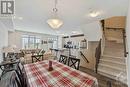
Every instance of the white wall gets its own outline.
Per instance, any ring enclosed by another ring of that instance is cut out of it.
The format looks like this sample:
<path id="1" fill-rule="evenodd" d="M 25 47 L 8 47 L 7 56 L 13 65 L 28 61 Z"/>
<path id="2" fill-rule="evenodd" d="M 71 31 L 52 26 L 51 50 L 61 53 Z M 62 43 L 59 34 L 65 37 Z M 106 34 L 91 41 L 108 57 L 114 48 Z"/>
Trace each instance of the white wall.
<path id="1" fill-rule="evenodd" d="M 102 30 L 101 23 L 99 21 L 95 21 L 97 22 L 93 22 L 85 25 L 86 26 L 82 26 L 82 28 L 81 28 L 84 34 L 88 41 L 99 41 L 102 36 L 102 32 L 101 28 Z"/>
<path id="2" fill-rule="evenodd" d="M 130 0 L 129 2 L 129 6 L 127 18 L 127 28 L 126 29 L 127 41 L 129 54 L 127 59 L 128 71 L 128 78 L 129 76 L 128 81 L 128 87 L 130 87 Z"/>
<path id="3" fill-rule="evenodd" d="M 10 31 L 14 31 L 14 24 L 12 19 L 10 18 L 4 18 L 2 19 L 1 20 L 1 21 L 4 25 L 5 27 L 6 25 L 6 29 Z"/>
<path id="4" fill-rule="evenodd" d="M 0 63 L 3 59 L 2 54 L 2 49 L 3 47 L 8 45 L 8 31 L 4 24 L 0 21 Z M 0 69 L 0 73 L 1 75 L 1 71 Z"/>
<path id="5" fill-rule="evenodd" d="M 1 62 L 3 58 L 2 57 L 2 49 L 3 47 L 8 45 L 8 31 L 2 22 L 0 20 L 0 62 Z"/>
<path id="6" fill-rule="evenodd" d="M 88 43 L 88 48 L 84 49 L 71 49 L 71 55 L 73 55 L 80 59 L 81 60 L 80 65 L 80 66 L 85 67 L 90 69 L 95 70 L 95 62 L 96 62 L 95 58 L 96 60 L 95 55 L 95 50 L 98 44 L 98 41 L 88 41 L 87 45 Z M 69 41 L 72 41 L 72 45 L 73 44 L 77 45 L 80 41 L 81 43 L 81 40 L 87 39 L 86 40 L 88 39 L 83 36 L 81 37 L 77 37 L 67 38 L 63 38 L 63 44 L 64 44 Z M 82 51 L 86 58 L 88 59 L 89 63 L 86 63 L 86 60 L 83 59 L 79 52 L 80 51 Z M 66 52 L 65 56 L 67 54 Z"/>
<path id="7" fill-rule="evenodd" d="M 58 36 L 58 48 L 61 49 L 63 48 L 63 40 L 62 36 Z"/>
<path id="8" fill-rule="evenodd" d="M 9 32 L 9 41 L 8 39 L 9 45 L 16 45 L 18 49 L 19 47 L 21 50 L 22 46 L 22 35 L 33 35 L 37 36 L 41 38 L 41 40 L 46 41 L 48 41 L 48 38 L 57 38 L 57 36 L 53 35 L 51 35 L 39 33 L 28 32 L 22 31 L 12 31 L 14 32 Z M 43 48 L 44 50 L 48 50 L 49 46 L 49 44 L 44 44 L 40 47 Z"/>
<path id="9" fill-rule="evenodd" d="M 8 39 L 8 43 L 10 46 L 15 45 L 19 48 L 22 48 L 22 44 L 21 33 L 19 32 L 16 33 L 14 30 L 13 32 L 9 32 Z"/>

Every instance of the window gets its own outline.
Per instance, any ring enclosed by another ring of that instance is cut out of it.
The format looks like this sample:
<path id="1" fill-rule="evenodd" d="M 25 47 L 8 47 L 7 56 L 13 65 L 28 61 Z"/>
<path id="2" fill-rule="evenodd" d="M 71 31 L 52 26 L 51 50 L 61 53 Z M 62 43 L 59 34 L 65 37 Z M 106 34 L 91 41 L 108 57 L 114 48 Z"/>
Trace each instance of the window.
<path id="1" fill-rule="evenodd" d="M 40 37 L 36 36 L 28 35 L 22 35 L 22 48 L 25 49 L 31 49 L 40 48 L 41 41 Z"/>
<path id="2" fill-rule="evenodd" d="M 57 38 L 48 38 L 48 42 L 49 42 L 48 46 L 48 50 L 50 48 L 57 49 L 58 47 L 58 42 Z"/>

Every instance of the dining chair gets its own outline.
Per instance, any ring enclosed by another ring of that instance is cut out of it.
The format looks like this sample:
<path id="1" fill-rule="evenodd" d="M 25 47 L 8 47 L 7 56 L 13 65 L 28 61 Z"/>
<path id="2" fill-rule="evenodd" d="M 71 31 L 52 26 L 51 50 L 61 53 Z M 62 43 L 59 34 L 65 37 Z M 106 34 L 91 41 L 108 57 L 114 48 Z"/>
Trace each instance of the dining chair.
<path id="1" fill-rule="evenodd" d="M 0 81 L 0 87 L 25 87 L 20 81 L 20 80 L 15 71 L 14 70 L 9 72 L 8 72 L 2 76 L 2 79 Z"/>
<path id="2" fill-rule="evenodd" d="M 78 70 L 79 70 L 80 59 L 78 59 L 74 57 L 70 56 L 68 60 L 68 66 L 69 66 Z"/>
<path id="3" fill-rule="evenodd" d="M 31 57 L 32 59 L 32 63 L 36 62 L 44 60 L 43 59 L 43 55 L 33 55 Z"/>
<path id="4" fill-rule="evenodd" d="M 36 52 L 32 53 L 31 59 L 32 57 L 32 63 L 35 62 L 41 61 L 44 60 L 44 56 L 45 50 L 43 49 L 41 50 L 38 51 L 40 52 Z"/>
<path id="5" fill-rule="evenodd" d="M 10 86 L 8 87 L 23 87 L 23 85 L 20 81 L 19 77 L 17 76 L 16 72 L 12 72 L 10 80 L 10 85 L 9 83 Z"/>
<path id="6" fill-rule="evenodd" d="M 46 50 L 42 49 L 38 52 L 39 56 L 40 54 L 44 55 L 45 51 Z"/>
<path id="7" fill-rule="evenodd" d="M 23 80 L 21 81 L 24 86 L 25 87 L 27 86 L 26 81 L 25 72 L 23 64 L 20 62 L 18 66 L 18 70 L 20 75 L 19 79 L 20 78 Z"/>
<path id="8" fill-rule="evenodd" d="M 66 64 L 68 59 L 68 57 L 64 55 L 60 55 L 59 62 L 64 63 L 62 64 Z"/>
<path id="9" fill-rule="evenodd" d="M 25 82 L 26 79 L 24 75 L 25 74 L 24 69 L 24 67 L 22 63 L 20 61 L 17 65 L 17 68 L 15 70 L 16 73 L 18 78 L 19 78 L 20 82 L 21 82 L 22 86 L 26 87 L 26 80 Z"/>

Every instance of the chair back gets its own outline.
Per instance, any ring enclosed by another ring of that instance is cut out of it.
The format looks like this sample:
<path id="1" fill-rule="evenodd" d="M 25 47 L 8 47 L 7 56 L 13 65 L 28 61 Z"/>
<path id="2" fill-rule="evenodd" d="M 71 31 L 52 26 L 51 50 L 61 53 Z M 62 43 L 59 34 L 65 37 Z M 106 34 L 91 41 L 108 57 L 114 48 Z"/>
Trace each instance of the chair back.
<path id="1" fill-rule="evenodd" d="M 60 55 L 59 62 L 64 63 L 62 64 L 66 64 L 68 59 L 68 57 L 64 55 Z"/>
<path id="2" fill-rule="evenodd" d="M 18 70 L 20 75 L 20 78 L 23 80 L 21 81 L 24 87 L 27 87 L 26 79 L 25 74 L 26 74 L 24 68 L 23 64 L 20 62 L 18 66 Z"/>
<path id="3" fill-rule="evenodd" d="M 79 70 L 80 59 L 78 59 L 74 57 L 69 57 L 68 62 L 68 66 L 69 66 L 78 70 Z"/>
<path id="4" fill-rule="evenodd" d="M 21 84 L 23 83 L 21 83 L 19 78 L 16 72 L 14 70 L 9 72 L 8 72 L 2 76 L 1 80 L 0 81 L 0 87 L 26 87 Z"/>
<path id="5" fill-rule="evenodd" d="M 17 72 L 12 72 L 12 74 L 10 80 L 10 87 L 22 87 L 22 83 L 21 83 L 19 78 L 16 73 Z"/>
<path id="6" fill-rule="evenodd" d="M 22 86 L 26 87 L 26 83 L 25 79 L 26 79 L 24 76 L 25 72 L 24 71 L 24 67 L 20 61 L 17 66 L 17 69 L 15 71 L 22 85 Z"/>
<path id="7" fill-rule="evenodd" d="M 38 53 L 39 55 L 43 55 L 45 52 L 44 48 L 43 50 L 42 48 Z"/>

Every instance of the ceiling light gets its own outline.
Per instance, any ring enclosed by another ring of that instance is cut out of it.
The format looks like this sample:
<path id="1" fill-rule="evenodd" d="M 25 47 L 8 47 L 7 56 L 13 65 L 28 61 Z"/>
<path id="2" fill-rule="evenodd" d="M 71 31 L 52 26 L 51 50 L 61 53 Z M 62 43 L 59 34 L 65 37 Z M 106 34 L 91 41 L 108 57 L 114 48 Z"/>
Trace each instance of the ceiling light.
<path id="1" fill-rule="evenodd" d="M 100 13 L 101 12 L 95 11 L 91 11 L 89 15 L 92 17 L 97 17 Z"/>
<path id="2" fill-rule="evenodd" d="M 57 14 L 58 10 L 56 6 L 57 4 L 57 0 L 55 0 L 55 7 L 53 9 L 54 17 L 50 19 L 47 20 L 48 25 L 52 28 L 54 29 L 58 29 L 59 28 L 63 25 L 63 21 L 62 20 L 58 18 Z"/>
<path id="3" fill-rule="evenodd" d="M 55 19 L 48 19 L 47 22 L 51 28 L 56 29 L 58 29 L 62 24 L 63 26 L 63 24 L 62 20 L 54 18 Z"/>

